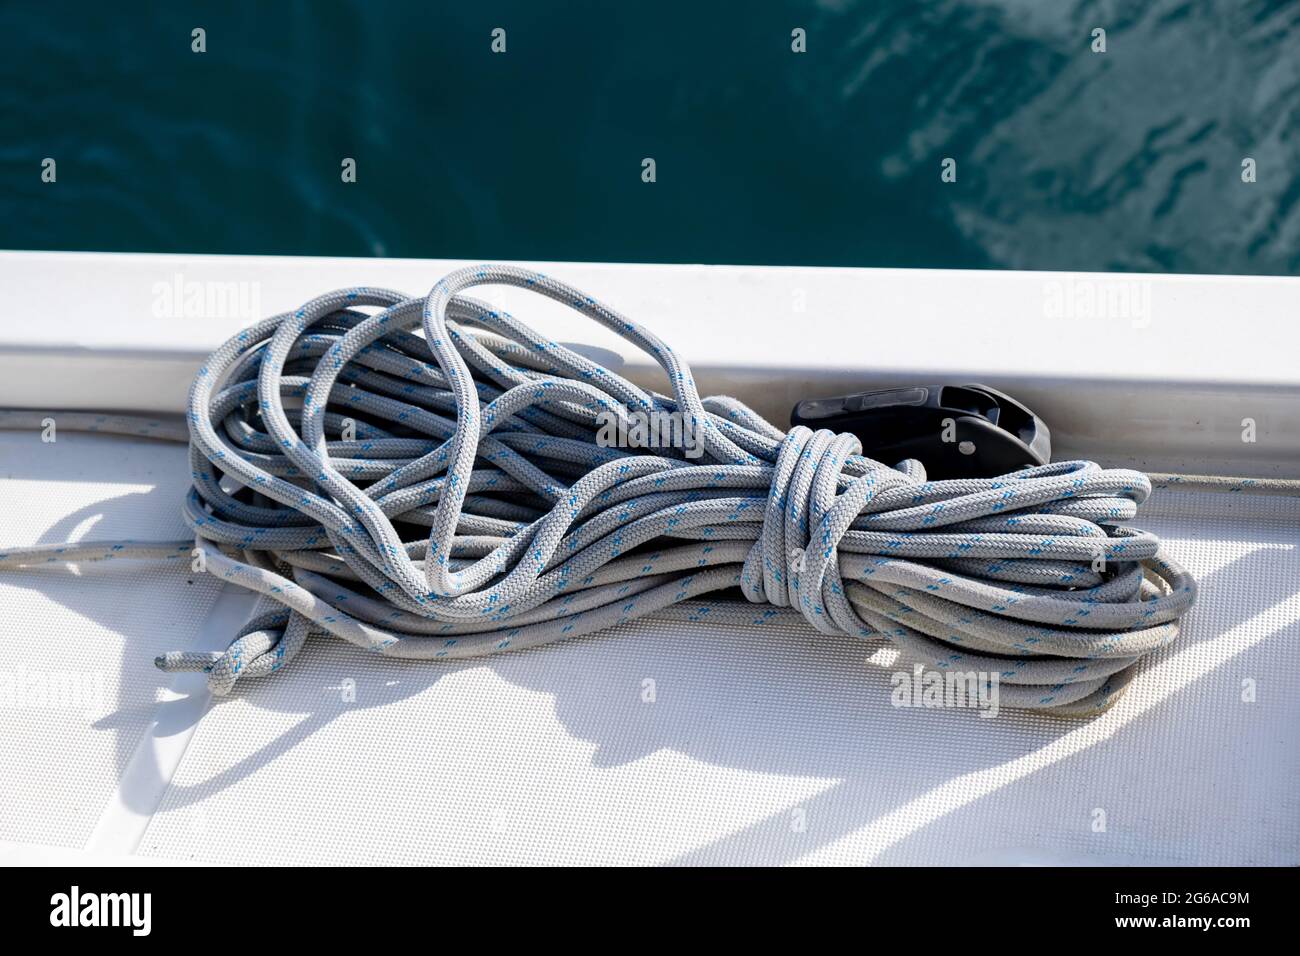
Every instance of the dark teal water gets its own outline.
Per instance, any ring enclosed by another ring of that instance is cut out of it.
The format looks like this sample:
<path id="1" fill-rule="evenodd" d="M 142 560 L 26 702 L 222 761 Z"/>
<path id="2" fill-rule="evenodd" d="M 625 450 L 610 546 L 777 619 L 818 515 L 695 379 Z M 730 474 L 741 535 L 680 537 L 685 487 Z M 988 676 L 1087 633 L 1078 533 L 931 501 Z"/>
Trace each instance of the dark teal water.
<path id="1" fill-rule="evenodd" d="M 1058 0 L 842 0 L 796 3 L 293 2 L 172 3 L 7 3 L 0 12 L 0 248 L 41 249 L 1296 274 L 1300 272 L 1300 3 L 1261 0 L 1077 3 Z M 806 28 L 808 53 L 790 52 L 790 30 Z M 357 159 L 358 182 L 340 182 L 341 158 Z M 190 30 L 207 30 L 208 53 L 190 52 Z M 507 29 L 507 53 L 490 53 L 490 31 Z M 1089 50 L 1094 26 L 1108 30 L 1106 54 Z M 44 157 L 57 159 L 57 183 L 39 181 Z M 940 182 L 944 157 L 957 160 L 957 182 Z M 656 159 L 657 182 L 641 182 L 642 158 Z M 1245 156 L 1257 161 L 1257 182 L 1240 181 Z"/>

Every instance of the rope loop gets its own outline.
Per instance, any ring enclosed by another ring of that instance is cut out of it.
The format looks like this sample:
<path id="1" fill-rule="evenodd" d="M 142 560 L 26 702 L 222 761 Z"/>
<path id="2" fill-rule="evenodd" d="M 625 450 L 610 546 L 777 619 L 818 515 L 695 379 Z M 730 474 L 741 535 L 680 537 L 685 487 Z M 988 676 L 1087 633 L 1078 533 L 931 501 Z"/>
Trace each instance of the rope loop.
<path id="1" fill-rule="evenodd" d="M 241 679 L 282 670 L 311 634 L 329 633 L 384 656 L 452 660 L 543 644 L 595 632 L 732 588 L 772 611 L 755 616 L 745 605 L 709 597 L 703 606 L 714 619 L 739 614 L 762 624 L 801 619 L 822 634 L 893 640 L 903 655 L 939 671 L 968 666 L 1000 677 L 1004 703 L 1068 713 L 1095 713 L 1112 703 L 1140 657 L 1171 641 L 1196 589 L 1152 535 L 1123 526 L 1152 489 L 1145 475 L 1086 462 L 1060 462 L 992 479 L 929 481 L 918 462 L 872 462 L 853 436 L 798 427 L 782 433 L 734 398 L 699 396 L 690 368 L 667 343 L 599 301 L 549 276 L 510 266 L 482 266 L 454 271 L 419 299 L 368 286 L 338 290 L 242 331 L 214 352 L 193 381 L 188 412 L 193 485 L 183 510 L 210 572 L 268 597 L 283 609 L 275 620 L 258 618 L 221 654 L 163 656 L 163 669 L 205 669 L 214 693 L 228 693 Z M 668 391 L 652 392 L 528 327 L 509 313 L 465 293 L 484 284 L 527 290 L 567 306 L 643 352 L 663 371 Z"/>

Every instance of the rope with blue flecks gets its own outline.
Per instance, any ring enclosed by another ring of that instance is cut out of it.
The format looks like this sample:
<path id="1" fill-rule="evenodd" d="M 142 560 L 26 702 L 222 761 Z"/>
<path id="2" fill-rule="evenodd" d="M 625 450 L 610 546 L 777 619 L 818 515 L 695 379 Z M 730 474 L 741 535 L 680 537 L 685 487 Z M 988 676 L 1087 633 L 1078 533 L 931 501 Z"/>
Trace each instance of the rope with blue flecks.
<path id="1" fill-rule="evenodd" d="M 1150 534 L 1123 526 L 1152 489 L 1146 475 L 1084 462 L 1054 463 L 997 478 L 929 481 L 915 461 L 889 467 L 861 456 L 857 438 L 798 427 L 784 434 L 733 398 L 700 398 L 688 366 L 666 343 L 605 305 L 552 278 L 514 267 L 486 266 L 452 272 L 421 299 L 373 288 L 341 289 L 244 330 L 214 352 L 191 385 L 188 419 L 193 484 L 183 508 L 196 542 L 117 542 L 12 550 L 0 556 L 0 568 L 116 557 L 187 557 L 193 546 L 208 571 L 268 597 L 278 609 L 251 620 L 225 652 L 173 652 L 156 661 L 162 669 L 204 671 L 217 694 L 286 666 L 313 634 L 329 633 L 388 657 L 451 660 L 540 645 L 598 631 L 708 595 L 708 620 L 779 621 L 796 614 L 820 632 L 892 640 L 904 660 L 938 671 L 997 675 L 1000 705 L 1085 715 L 1105 710 L 1123 691 L 1141 658 L 1174 640 L 1196 586 Z M 672 395 L 650 393 L 463 292 L 485 283 L 523 287 L 572 307 L 649 354 L 666 372 Z M 637 414 L 677 414 L 698 440 L 699 458 L 680 448 L 618 448 L 599 441 L 602 412 L 630 423 Z M 759 612 L 716 594 L 731 588 L 780 611 Z M 99 417 L 95 427 L 140 434 L 141 424 Z"/>

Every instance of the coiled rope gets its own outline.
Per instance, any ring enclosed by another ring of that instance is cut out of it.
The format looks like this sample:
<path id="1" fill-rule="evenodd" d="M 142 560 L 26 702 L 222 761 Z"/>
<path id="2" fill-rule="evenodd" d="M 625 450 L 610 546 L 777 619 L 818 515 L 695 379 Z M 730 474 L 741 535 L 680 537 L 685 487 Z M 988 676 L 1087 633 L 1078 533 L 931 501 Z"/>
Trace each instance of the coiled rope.
<path id="1" fill-rule="evenodd" d="M 423 299 L 375 288 L 341 289 L 244 330 L 214 352 L 193 381 L 187 411 L 193 483 L 182 510 L 195 542 L 112 542 L 10 550 L 0 555 L 0 568 L 132 557 L 188 560 L 194 548 L 208 571 L 268 597 L 276 609 L 251 620 L 225 652 L 172 652 L 156 660 L 163 671 L 206 671 L 214 694 L 285 667 L 313 634 L 329 633 L 387 657 L 458 660 L 585 635 L 733 587 L 766 610 L 716 598 L 689 605 L 692 619 L 774 622 L 796 614 L 821 633 L 889 638 L 905 660 L 941 671 L 999 675 L 1000 705 L 1082 715 L 1103 711 L 1123 692 L 1140 658 L 1173 641 L 1196 587 L 1151 534 L 1123 526 L 1152 490 L 1146 475 L 1080 461 L 1055 463 L 991 479 L 929 481 L 916 461 L 890 466 L 863 457 L 856 437 L 797 427 L 784 434 L 735 399 L 699 396 L 688 364 L 648 330 L 563 282 L 511 266 L 483 266 L 450 273 Z M 672 395 L 647 392 L 463 291 L 486 283 L 522 287 L 569 306 L 647 352 L 666 372 Z M 681 448 L 611 448 L 599 438 L 609 415 L 625 425 L 654 413 L 675 413 L 698 442 L 698 458 Z M 60 425 L 174 438 L 161 423 L 59 413 Z M 9 413 L 8 425 L 36 419 L 36 413 Z"/>

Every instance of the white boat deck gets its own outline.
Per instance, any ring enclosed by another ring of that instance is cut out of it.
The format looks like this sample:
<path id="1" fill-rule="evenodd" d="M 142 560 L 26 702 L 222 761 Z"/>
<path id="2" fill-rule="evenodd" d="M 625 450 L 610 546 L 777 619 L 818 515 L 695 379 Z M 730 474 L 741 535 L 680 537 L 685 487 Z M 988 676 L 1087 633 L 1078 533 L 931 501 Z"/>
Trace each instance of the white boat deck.
<path id="1" fill-rule="evenodd" d="M 71 707 L 12 694 L 0 707 L 0 861 L 105 857 L 231 863 L 1014 863 L 1297 864 L 1300 847 L 1300 499 L 1158 491 L 1134 523 L 1158 532 L 1200 581 L 1201 598 L 1178 642 L 1152 661 L 1113 710 L 1088 723 L 1006 711 L 990 720 L 969 711 L 891 707 L 887 646 L 790 630 L 647 620 L 546 648 L 449 666 L 383 660 L 338 641 L 318 639 L 284 672 L 212 704 L 197 675 L 162 676 L 151 660 L 166 649 L 225 646 L 252 599 L 204 576 L 142 563 L 0 574 L 0 672 L 79 676 L 82 695 Z M 918 361 L 895 335 L 882 346 L 868 332 L 820 364 L 801 335 L 763 370 L 749 328 L 788 320 L 788 284 L 807 289 L 809 309 L 847 310 L 845 287 L 892 314 L 942 315 L 942 301 L 968 300 L 991 323 L 993 294 L 1009 312 L 1005 327 L 1032 326 L 1047 277 L 825 270 L 660 269 L 650 289 L 644 267 L 547 266 L 650 324 L 743 398 L 765 397 L 755 385 L 791 362 L 832 393 L 846 382 L 940 375 L 994 361 L 990 384 L 1027 383 L 1041 395 L 1097 394 L 1092 413 L 1113 401 L 1095 388 L 1101 369 L 1156 392 L 1147 417 L 1112 442 L 1115 460 L 1199 464 L 1234 460 L 1218 431 L 1198 445 L 1176 426 L 1229 397 L 1259 396 L 1261 431 L 1272 439 L 1300 431 L 1295 328 L 1283 329 L 1250 367 L 1232 334 L 1218 348 L 1183 340 L 1149 377 L 1127 359 L 1032 371 L 1034 344 L 981 352 L 957 322 L 944 331 L 970 347 Z M 362 281 L 421 291 L 449 264 L 81 257 L 0 256 L 0 275 L 16 292 L 0 336 L 0 403 L 87 408 L 96 393 L 105 407 L 180 410 L 170 377 L 241 321 L 200 322 L 145 339 L 125 311 L 138 281 L 243 269 L 260 283 L 263 310 L 285 308 L 327 288 Z M 189 477 L 181 446 L 68 432 L 46 445 L 34 433 L 0 433 L 0 543 L 14 545 L 88 538 L 185 538 L 178 507 Z M 1188 336 L 1219 299 L 1248 306 L 1247 322 L 1295 314 L 1300 281 L 1152 278 L 1157 284 L 1189 282 Z M 1058 434 L 1067 453 L 1104 434 L 1105 422 L 1080 410 Z M 69 336 L 82 336 L 84 375 L 41 380 Z M 1300 475 L 1295 445 L 1249 457 L 1261 474 Z M 722 289 L 695 310 L 710 317 L 696 339 L 674 302 L 715 283 Z M 14 321 L 42 289 L 44 318 L 35 328 Z M 1197 363 L 1222 353 L 1216 374 Z"/>

